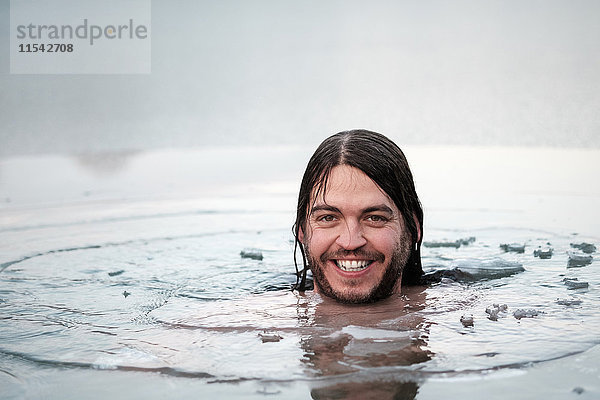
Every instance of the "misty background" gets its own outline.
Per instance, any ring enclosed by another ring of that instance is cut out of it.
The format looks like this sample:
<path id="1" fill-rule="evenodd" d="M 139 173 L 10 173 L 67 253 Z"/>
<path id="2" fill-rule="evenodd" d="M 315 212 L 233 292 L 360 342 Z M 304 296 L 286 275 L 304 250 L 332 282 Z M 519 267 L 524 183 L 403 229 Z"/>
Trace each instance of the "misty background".
<path id="1" fill-rule="evenodd" d="M 231 1 L 152 1 L 152 74 L 141 75 L 9 75 L 9 0 L 0 0 L 0 157 L 33 154 L 81 154 L 173 148 L 302 144 L 313 146 L 330 134 L 346 129 L 365 128 L 382 132 L 402 145 L 442 145 L 600 147 L 600 2 L 594 0 L 494 1 Z"/>

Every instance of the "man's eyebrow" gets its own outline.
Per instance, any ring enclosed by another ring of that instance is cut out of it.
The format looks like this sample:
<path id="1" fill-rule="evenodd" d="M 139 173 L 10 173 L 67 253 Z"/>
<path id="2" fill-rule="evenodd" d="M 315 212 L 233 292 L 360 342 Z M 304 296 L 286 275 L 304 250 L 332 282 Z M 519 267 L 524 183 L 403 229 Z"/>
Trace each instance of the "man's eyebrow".
<path id="1" fill-rule="evenodd" d="M 319 204 L 321 205 L 317 205 L 312 208 L 310 213 L 311 215 L 317 212 L 322 211 L 328 211 L 341 214 L 340 210 L 338 208 L 325 204 Z"/>
<path id="2" fill-rule="evenodd" d="M 369 207 L 363 210 L 363 214 L 374 212 L 382 212 L 393 215 L 395 213 L 394 212 L 391 208 L 384 204 L 380 204 L 382 205 L 378 205 L 370 207 Z"/>
<path id="3" fill-rule="evenodd" d="M 362 214 L 365 214 L 373 212 L 383 212 L 392 215 L 395 213 L 391 208 L 384 204 L 380 204 L 382 205 L 377 205 L 369 207 L 363 210 L 362 209 Z M 341 214 L 341 211 L 336 207 L 325 204 L 319 204 L 312 208 L 310 213 L 311 215 L 317 212 L 323 211 L 327 211 Z"/>

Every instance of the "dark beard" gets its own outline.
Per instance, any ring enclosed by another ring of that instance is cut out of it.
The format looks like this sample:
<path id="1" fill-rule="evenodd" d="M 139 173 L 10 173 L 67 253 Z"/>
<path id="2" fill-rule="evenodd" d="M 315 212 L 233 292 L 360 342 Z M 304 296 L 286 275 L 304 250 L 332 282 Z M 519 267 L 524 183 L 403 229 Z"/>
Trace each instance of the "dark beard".
<path id="1" fill-rule="evenodd" d="M 322 266 L 330 257 L 322 257 L 321 263 L 309 255 L 308 261 L 313 277 L 315 283 L 318 287 L 320 293 L 343 303 L 352 304 L 376 302 L 377 301 L 389 297 L 392 293 L 397 282 L 400 282 L 403 270 L 409 258 L 410 254 L 409 242 L 401 241 L 399 248 L 393 253 L 385 272 L 381 280 L 370 292 L 365 295 L 351 293 L 351 294 L 335 291 L 325 277 Z M 356 255 L 365 254 L 360 251 L 355 251 Z M 305 245 L 308 254 L 310 254 L 308 246 Z M 377 259 L 381 257 L 369 257 Z"/>

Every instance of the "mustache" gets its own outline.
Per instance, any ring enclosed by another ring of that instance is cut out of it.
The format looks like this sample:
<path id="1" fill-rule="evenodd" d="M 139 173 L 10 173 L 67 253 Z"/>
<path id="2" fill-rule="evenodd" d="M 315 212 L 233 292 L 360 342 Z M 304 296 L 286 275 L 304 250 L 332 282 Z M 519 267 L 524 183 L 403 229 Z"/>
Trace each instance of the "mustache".
<path id="1" fill-rule="evenodd" d="M 336 251 L 323 253 L 320 257 L 320 261 L 323 263 L 331 259 L 338 259 L 342 258 L 353 257 L 367 259 L 377 261 L 383 263 L 385 259 L 385 257 L 382 253 L 358 249 L 356 250 L 347 250 L 341 249 Z"/>

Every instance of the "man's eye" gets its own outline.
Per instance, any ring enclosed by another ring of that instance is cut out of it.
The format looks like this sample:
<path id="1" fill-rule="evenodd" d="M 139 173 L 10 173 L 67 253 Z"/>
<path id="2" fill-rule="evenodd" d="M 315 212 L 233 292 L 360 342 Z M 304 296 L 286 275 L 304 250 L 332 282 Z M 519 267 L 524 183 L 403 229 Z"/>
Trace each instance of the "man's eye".
<path id="1" fill-rule="evenodd" d="M 335 221 L 335 217 L 332 215 L 325 215 L 318 218 L 318 221 L 323 222 L 331 222 Z"/>
<path id="2" fill-rule="evenodd" d="M 371 215 L 366 218 L 366 219 L 371 222 L 380 223 L 387 222 L 388 220 L 387 218 L 379 215 Z"/>

